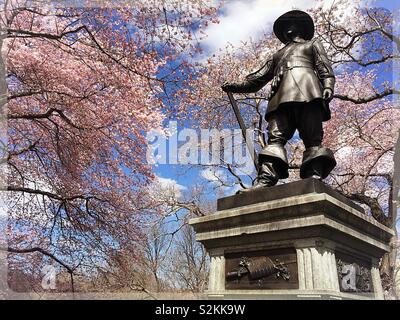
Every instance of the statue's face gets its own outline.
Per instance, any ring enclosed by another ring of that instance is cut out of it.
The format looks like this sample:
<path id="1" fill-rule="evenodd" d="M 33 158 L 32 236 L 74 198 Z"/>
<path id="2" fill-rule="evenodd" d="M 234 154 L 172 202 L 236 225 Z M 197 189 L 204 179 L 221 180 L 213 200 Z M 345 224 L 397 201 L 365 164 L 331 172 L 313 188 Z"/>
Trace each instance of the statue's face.
<path id="1" fill-rule="evenodd" d="M 287 41 L 288 42 L 293 39 L 297 36 L 302 37 L 302 32 L 296 24 L 289 24 L 286 28 L 284 34 Z"/>

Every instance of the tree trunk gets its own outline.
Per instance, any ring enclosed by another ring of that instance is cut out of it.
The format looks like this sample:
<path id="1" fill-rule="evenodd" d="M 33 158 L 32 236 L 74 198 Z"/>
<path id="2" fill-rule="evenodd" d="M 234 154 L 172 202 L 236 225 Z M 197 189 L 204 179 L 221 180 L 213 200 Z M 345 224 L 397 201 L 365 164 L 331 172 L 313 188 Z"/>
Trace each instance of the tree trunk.
<path id="1" fill-rule="evenodd" d="M 393 229 L 395 233 L 391 240 L 391 251 L 382 258 L 380 269 L 384 290 L 386 290 L 393 298 L 398 299 L 399 295 L 397 291 L 396 282 L 397 259 L 397 242 L 398 238 L 397 227 L 397 212 L 399 207 L 400 177 L 400 133 L 395 147 L 393 181 L 390 192 L 389 199 L 389 214 L 388 216 L 390 223 L 389 227 Z"/>

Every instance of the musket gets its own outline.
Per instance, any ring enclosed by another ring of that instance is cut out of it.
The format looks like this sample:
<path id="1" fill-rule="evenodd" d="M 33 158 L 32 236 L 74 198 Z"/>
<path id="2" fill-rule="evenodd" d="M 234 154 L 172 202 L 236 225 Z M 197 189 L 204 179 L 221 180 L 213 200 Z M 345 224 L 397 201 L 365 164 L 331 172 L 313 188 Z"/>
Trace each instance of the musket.
<path id="1" fill-rule="evenodd" d="M 231 104 L 238 122 L 242 133 L 243 138 L 249 151 L 253 161 L 256 171 L 257 173 L 258 171 L 258 166 L 257 155 L 254 146 L 251 141 L 247 140 L 246 129 L 245 124 L 238 107 L 236 101 L 233 96 L 232 92 L 227 92 Z"/>
<path id="2" fill-rule="evenodd" d="M 270 275 L 275 274 L 276 278 L 281 278 L 285 280 L 290 280 L 290 273 L 287 267 L 288 264 L 297 263 L 297 261 L 290 261 L 282 263 L 277 260 L 274 263 L 270 258 L 266 257 L 260 257 L 249 259 L 247 257 L 243 257 L 239 263 L 239 268 L 226 273 L 226 278 L 228 281 L 242 278 L 243 276 L 248 275 L 250 280 L 257 280 Z"/>

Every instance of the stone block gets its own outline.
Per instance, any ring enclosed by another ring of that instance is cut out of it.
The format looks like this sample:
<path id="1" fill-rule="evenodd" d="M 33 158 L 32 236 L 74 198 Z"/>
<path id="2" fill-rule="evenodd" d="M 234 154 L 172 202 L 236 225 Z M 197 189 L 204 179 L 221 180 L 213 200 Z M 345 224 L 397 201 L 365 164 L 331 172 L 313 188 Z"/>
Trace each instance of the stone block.
<path id="1" fill-rule="evenodd" d="M 218 211 L 208 216 L 191 219 L 190 223 L 196 232 L 196 239 L 204 245 L 211 257 L 208 297 L 290 299 L 298 298 L 307 299 L 315 298 L 324 299 L 379 299 L 383 298 L 378 267 L 379 260 L 389 249 L 389 243 L 394 232 L 367 215 L 362 208 L 320 181 L 312 178 L 224 198 L 218 200 Z"/>

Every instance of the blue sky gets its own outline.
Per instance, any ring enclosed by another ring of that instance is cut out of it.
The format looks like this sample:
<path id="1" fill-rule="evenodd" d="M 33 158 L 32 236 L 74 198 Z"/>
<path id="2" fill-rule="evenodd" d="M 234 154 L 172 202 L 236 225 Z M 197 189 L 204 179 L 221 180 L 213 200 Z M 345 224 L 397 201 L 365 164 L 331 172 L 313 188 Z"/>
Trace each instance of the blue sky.
<path id="1" fill-rule="evenodd" d="M 378 0 L 374 2 L 377 7 L 383 7 L 392 10 L 399 9 L 400 7 L 400 6 L 397 0 Z"/>
<path id="2" fill-rule="evenodd" d="M 294 7 L 305 10 L 314 6 L 315 0 L 236 0 L 229 1 L 223 10 L 220 14 L 220 23 L 216 25 L 211 25 L 206 31 L 208 38 L 201 43 L 206 53 L 209 57 L 221 47 L 224 47 L 227 42 L 234 44 L 238 44 L 242 41 L 246 41 L 251 37 L 255 37 L 264 31 L 268 31 L 272 29 L 272 25 L 276 18 L 280 15 Z M 181 191 L 191 187 L 196 183 L 203 183 L 210 182 L 210 199 L 215 200 L 218 196 L 215 191 L 212 176 L 210 173 L 201 168 L 189 169 L 189 166 L 177 165 L 160 165 L 155 168 L 155 173 L 162 178 L 164 183 L 174 185 Z M 374 7 L 384 7 L 390 10 L 393 10 L 399 7 L 397 1 L 379 0 L 374 2 Z M 233 194 L 235 190 L 228 187 L 224 192 L 228 195 Z"/>

